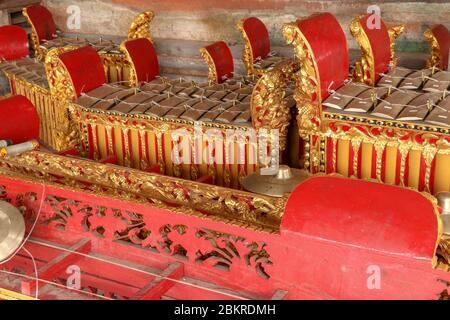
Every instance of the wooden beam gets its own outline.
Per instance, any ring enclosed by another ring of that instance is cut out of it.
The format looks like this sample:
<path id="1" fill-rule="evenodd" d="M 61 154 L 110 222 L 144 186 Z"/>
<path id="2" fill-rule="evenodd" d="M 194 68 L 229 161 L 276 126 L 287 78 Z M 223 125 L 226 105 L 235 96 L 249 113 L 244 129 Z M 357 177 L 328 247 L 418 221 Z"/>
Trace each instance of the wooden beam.
<path id="1" fill-rule="evenodd" d="M 84 239 L 67 249 L 74 252 L 65 251 L 41 267 L 38 271 L 38 275 L 39 279 L 47 280 L 50 281 L 56 277 L 69 266 L 77 261 L 81 256 L 75 253 L 76 252 L 87 254 L 91 251 L 91 243 L 89 239 Z M 21 282 L 22 294 L 28 295 L 32 295 L 32 293 L 36 288 L 36 280 L 26 280 Z"/>
<path id="2" fill-rule="evenodd" d="M 150 300 L 161 299 L 161 296 L 171 288 L 176 282 L 169 280 L 172 279 L 179 280 L 184 274 L 184 264 L 177 262 L 170 264 L 159 276 L 154 279 L 141 289 L 130 299 L 135 300 Z"/>
<path id="3" fill-rule="evenodd" d="M 0 4 L 0 9 L 11 9 L 22 8 L 29 5 L 42 2 L 39 0 L 2 0 Z"/>

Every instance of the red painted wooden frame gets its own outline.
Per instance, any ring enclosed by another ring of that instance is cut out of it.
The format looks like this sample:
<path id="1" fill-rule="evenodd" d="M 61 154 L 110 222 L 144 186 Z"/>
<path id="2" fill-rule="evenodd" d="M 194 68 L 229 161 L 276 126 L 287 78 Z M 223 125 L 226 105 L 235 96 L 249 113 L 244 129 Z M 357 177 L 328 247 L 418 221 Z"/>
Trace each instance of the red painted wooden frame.
<path id="1" fill-rule="evenodd" d="M 39 140 L 39 135 L 40 121 L 36 110 L 32 103 L 25 97 L 20 95 L 10 97 L 0 100 L 0 140 L 7 139 L 11 140 L 14 144 L 23 142 L 34 139 Z"/>
<path id="2" fill-rule="evenodd" d="M 65 66 L 71 78 L 71 80 L 75 90 L 76 96 L 79 97 L 82 92 L 88 92 L 106 83 L 106 78 L 104 68 L 100 57 L 94 48 L 86 46 L 74 50 L 63 53 L 59 56 L 59 58 Z"/>
<path id="3" fill-rule="evenodd" d="M 184 275 L 234 290 L 248 296 L 271 297 L 281 290 L 287 291 L 287 299 L 434 299 L 447 287 L 437 279 L 450 280 L 449 273 L 432 268 L 432 261 L 439 232 L 439 222 L 435 208 L 427 198 L 412 190 L 370 182 L 336 177 L 318 177 L 309 179 L 295 190 L 288 200 L 279 233 L 261 232 L 209 219 L 172 212 L 166 209 L 85 193 L 76 192 L 58 187 L 0 176 L 0 198 L 27 209 L 25 213 L 29 227 L 42 204 L 38 225 L 33 232 L 34 238 L 56 242 L 60 245 L 72 245 L 88 240 L 93 251 L 132 263 L 155 266 L 162 269 L 174 263 L 182 263 Z M 168 283 L 158 283 L 145 285 L 135 296 L 141 298 L 157 298 Z M 379 270 L 381 287 L 377 290 L 368 285 L 371 270 Z M 167 274 L 177 273 L 180 268 L 174 266 Z"/>
<path id="4" fill-rule="evenodd" d="M 255 17 L 250 17 L 245 19 L 242 25 L 247 36 L 250 42 L 252 51 L 253 58 L 253 62 L 262 59 L 266 58 L 270 51 L 270 40 L 268 31 L 264 23 L 259 19 Z"/>
<path id="5" fill-rule="evenodd" d="M 29 54 L 28 36 L 25 30 L 17 26 L 8 25 L 6 26 L 0 26 L 0 62 L 4 60 L 14 60 L 22 58 L 28 56 Z"/>
<path id="6" fill-rule="evenodd" d="M 230 49 L 227 44 L 223 41 L 219 41 L 210 45 L 209 45 L 204 48 L 208 53 L 212 60 L 213 61 L 216 73 L 217 82 L 221 83 L 233 77 L 234 71 L 234 64 L 232 54 Z"/>
<path id="7" fill-rule="evenodd" d="M 35 4 L 25 8 L 26 12 L 32 23 L 36 31 L 39 38 L 39 44 L 52 39 L 56 38 L 56 25 L 53 18 L 52 13 L 45 7 L 39 4 Z"/>
<path id="8" fill-rule="evenodd" d="M 388 30 L 383 20 L 380 18 L 380 23 L 379 28 L 369 28 L 368 20 L 373 14 L 368 14 L 360 19 L 360 23 L 370 43 L 371 48 L 374 59 L 375 77 L 375 83 L 377 83 L 381 76 L 380 74 L 385 73 L 389 70 L 389 66 L 391 61 L 391 54 L 390 39 Z"/>
<path id="9" fill-rule="evenodd" d="M 443 70 L 448 70 L 448 66 L 450 46 L 450 33 L 444 25 L 440 24 L 435 26 L 431 29 L 431 31 L 433 35 L 436 39 L 439 45 L 439 50 L 441 58 L 439 67 Z"/>
<path id="10" fill-rule="evenodd" d="M 320 80 L 321 98 L 326 99 L 329 95 L 328 90 L 335 90 L 343 85 L 348 78 L 349 66 L 349 57 L 346 38 L 345 34 L 336 18 L 330 13 L 323 13 L 313 15 L 305 19 L 296 21 L 300 30 L 308 42 L 314 55 L 314 59 L 319 73 Z"/>
<path id="11" fill-rule="evenodd" d="M 124 42 L 124 45 L 130 57 L 135 69 L 137 77 L 137 82 L 147 82 L 153 80 L 160 75 L 159 65 L 157 55 L 152 43 L 149 39 L 145 38 L 137 38 L 139 39 L 134 39 Z"/>

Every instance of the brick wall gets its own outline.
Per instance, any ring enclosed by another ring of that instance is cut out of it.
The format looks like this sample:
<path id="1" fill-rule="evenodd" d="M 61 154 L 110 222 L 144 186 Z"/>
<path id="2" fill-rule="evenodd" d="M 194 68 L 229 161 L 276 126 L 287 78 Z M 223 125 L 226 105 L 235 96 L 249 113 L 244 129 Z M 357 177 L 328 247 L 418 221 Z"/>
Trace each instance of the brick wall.
<path id="1" fill-rule="evenodd" d="M 280 29 L 283 23 L 291 21 L 300 16 L 305 16 L 318 11 L 328 11 L 335 14 L 346 31 L 351 49 L 357 47 L 348 31 L 348 25 L 352 18 L 359 14 L 366 12 L 368 5 L 375 4 L 379 5 L 384 20 L 389 23 L 405 23 L 408 31 L 398 40 L 398 50 L 403 51 L 427 51 L 426 45 L 422 42 L 422 35 L 424 30 L 433 23 L 443 23 L 450 29 L 450 2 L 445 0 L 425 1 L 351 1 L 347 0 L 327 1 L 281 0 L 173 0 L 169 1 L 165 0 L 85 0 L 81 1 L 69 0 L 43 0 L 55 15 L 58 26 L 65 31 L 69 31 L 66 26 L 67 15 L 66 10 L 69 5 L 77 4 L 81 9 L 81 29 L 76 33 L 103 34 L 125 36 L 128 25 L 135 14 L 146 9 L 153 9 L 156 14 L 153 25 L 152 33 L 156 38 L 210 41 L 222 39 L 232 44 L 241 42 L 241 38 L 235 26 L 237 21 L 243 17 L 254 15 L 260 17 L 268 26 L 273 43 L 279 45 L 284 43 Z"/>

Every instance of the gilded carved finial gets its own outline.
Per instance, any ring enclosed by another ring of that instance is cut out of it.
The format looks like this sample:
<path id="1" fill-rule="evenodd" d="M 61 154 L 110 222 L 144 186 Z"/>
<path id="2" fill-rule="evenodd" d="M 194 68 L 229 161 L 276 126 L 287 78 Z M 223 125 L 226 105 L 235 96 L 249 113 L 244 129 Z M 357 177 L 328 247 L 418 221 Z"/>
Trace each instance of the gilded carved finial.
<path id="1" fill-rule="evenodd" d="M 404 32 L 405 26 L 403 25 L 397 25 L 389 28 L 388 31 L 390 40 L 391 58 L 391 65 L 396 66 L 397 64 L 398 59 L 395 53 L 395 42 L 398 37 Z"/>
<path id="2" fill-rule="evenodd" d="M 441 57 L 439 43 L 435 37 L 433 33 L 433 27 L 427 29 L 424 33 L 425 40 L 429 43 L 431 56 L 429 58 L 426 63 L 426 68 L 430 68 L 441 65 Z"/>
<path id="3" fill-rule="evenodd" d="M 151 42 L 152 41 L 150 31 L 150 25 L 154 17 L 154 12 L 149 10 L 141 13 L 136 16 L 133 20 L 133 21 L 130 25 L 128 31 L 128 39 L 144 38 L 148 38 Z"/>

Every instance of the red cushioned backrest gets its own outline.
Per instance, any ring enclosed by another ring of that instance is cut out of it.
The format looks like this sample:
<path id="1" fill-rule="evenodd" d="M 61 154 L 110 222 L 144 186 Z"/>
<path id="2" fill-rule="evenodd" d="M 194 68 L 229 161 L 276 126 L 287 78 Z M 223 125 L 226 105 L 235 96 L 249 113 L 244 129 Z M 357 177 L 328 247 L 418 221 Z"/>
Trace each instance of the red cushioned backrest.
<path id="1" fill-rule="evenodd" d="M 372 51 L 374 57 L 375 69 L 375 83 L 380 79 L 380 73 L 385 73 L 388 71 L 391 58 L 390 40 L 388 30 L 382 19 L 380 17 L 380 23 L 379 28 L 370 29 L 371 24 L 367 23 L 368 19 L 373 15 L 369 14 L 360 19 L 361 25 L 369 40 Z"/>
<path id="2" fill-rule="evenodd" d="M 105 71 L 100 58 L 95 49 L 89 46 L 85 46 L 75 50 L 63 53 L 59 57 L 69 73 L 76 92 L 77 97 L 83 92 L 88 92 L 106 83 Z"/>
<path id="3" fill-rule="evenodd" d="M 26 57 L 29 53 L 28 41 L 28 37 L 26 31 L 19 27 L 11 25 L 5 26 L 0 26 L 0 60 L 14 60 Z"/>
<path id="4" fill-rule="evenodd" d="M 440 54 L 441 55 L 441 59 L 439 67 L 443 70 L 447 70 L 448 68 L 448 64 L 450 45 L 450 34 L 448 30 L 444 25 L 440 24 L 433 27 L 432 32 L 437 41 L 438 41 Z"/>
<path id="5" fill-rule="evenodd" d="M 227 79 L 229 79 L 233 77 L 234 70 L 234 66 L 233 59 L 231 52 L 227 44 L 223 41 L 220 41 L 205 47 L 206 50 L 209 54 L 214 62 L 218 80 L 218 83 L 222 83 Z"/>
<path id="6" fill-rule="evenodd" d="M 160 73 L 158 60 L 156 52 L 150 40 L 146 38 L 139 38 L 137 39 L 129 40 L 125 42 L 125 46 L 130 56 L 136 70 L 137 76 L 139 82 L 150 81 L 156 78 Z"/>
<path id="7" fill-rule="evenodd" d="M 33 5 L 26 7 L 26 11 L 37 33 L 39 38 L 39 42 L 41 43 L 47 40 L 53 40 L 56 36 L 56 26 L 52 14 L 48 9 L 41 5 L 37 4 L 38 5 Z"/>
<path id="8" fill-rule="evenodd" d="M 19 95 L 0 100 L 0 119 L 2 119 L 0 127 L 0 140 L 11 140 L 15 144 L 34 139 L 39 139 L 39 117 L 34 106 L 26 97 Z"/>
<path id="9" fill-rule="evenodd" d="M 438 219 L 432 202 L 420 193 L 409 189 L 361 180 L 328 176 L 322 177 L 313 177 L 300 184 L 291 194 L 287 203 L 281 225 L 281 234 L 294 233 L 319 241 L 328 241 L 338 246 L 342 245 L 377 252 L 381 254 L 400 254 L 404 257 L 416 257 L 432 260 L 438 236 Z"/>
<path id="10" fill-rule="evenodd" d="M 314 56 L 319 71 L 321 92 L 322 100 L 329 96 L 328 89 L 334 90 L 341 86 L 348 77 L 349 69 L 349 58 L 347 44 L 345 34 L 335 17 L 329 13 L 321 13 L 302 20 L 297 21 L 300 30 L 308 41 Z"/>
<path id="11" fill-rule="evenodd" d="M 263 59 L 269 54 L 270 50 L 270 40 L 268 31 L 266 27 L 262 21 L 255 17 L 251 17 L 246 19 L 243 23 L 243 27 L 248 38 L 250 42 L 253 54 L 253 58 L 255 62 L 259 58 Z"/>

